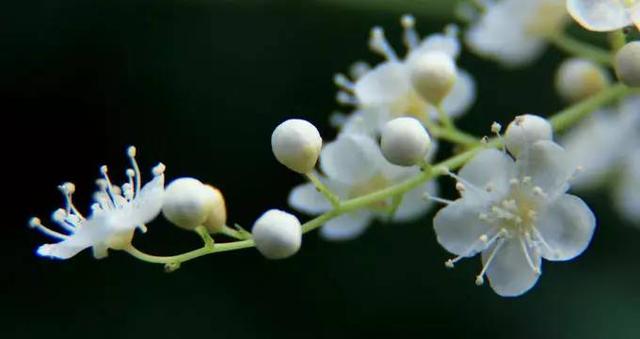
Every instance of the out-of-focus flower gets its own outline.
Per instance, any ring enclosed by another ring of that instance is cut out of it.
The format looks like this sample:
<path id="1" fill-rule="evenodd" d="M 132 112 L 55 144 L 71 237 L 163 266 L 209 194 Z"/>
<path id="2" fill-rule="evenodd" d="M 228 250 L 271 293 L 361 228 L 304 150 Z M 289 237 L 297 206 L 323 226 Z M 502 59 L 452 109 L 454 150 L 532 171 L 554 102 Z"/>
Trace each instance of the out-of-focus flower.
<path id="1" fill-rule="evenodd" d="M 599 92 L 609 86 L 611 82 L 610 76 L 605 68 L 588 60 L 579 58 L 571 58 L 564 61 L 558 69 L 555 78 L 555 86 L 557 91 L 563 99 L 569 102 L 576 102 L 587 98 Z"/>
<path id="2" fill-rule="evenodd" d="M 562 29 L 568 16 L 565 7 L 564 0 L 500 0 L 498 1 L 484 1 L 485 8 L 466 33 L 465 41 L 475 53 L 495 60 L 508 67 L 514 67 L 526 65 L 538 57 L 543 51 L 546 45 L 545 36 L 551 35 Z"/>
<path id="3" fill-rule="evenodd" d="M 369 137 L 363 135 L 349 134 L 341 134 L 336 140 L 324 146 L 320 158 L 320 167 L 325 175 L 320 177 L 321 181 L 342 199 L 350 199 L 388 187 L 415 175 L 420 171 L 417 167 L 410 168 L 393 165 L 386 161 L 375 141 Z M 377 218 L 385 219 L 389 217 L 394 202 L 392 198 L 372 204 L 367 208 L 345 214 L 329 221 L 321 229 L 321 235 L 330 240 L 345 240 L 352 239 L 362 234 L 370 223 Z M 435 194 L 436 187 L 434 183 L 430 182 L 405 194 L 393 216 L 393 221 L 399 222 L 412 220 L 418 218 L 426 213 L 432 204 L 422 198 L 426 191 L 431 195 Z M 311 183 L 296 186 L 289 195 L 289 204 L 299 211 L 313 215 L 321 214 L 333 209 L 330 203 Z"/>
<path id="4" fill-rule="evenodd" d="M 640 206 L 638 195 L 640 187 L 638 164 L 640 143 L 640 96 L 632 96 L 623 101 L 617 109 L 608 109 L 597 112 L 571 130 L 562 138 L 561 143 L 566 148 L 568 160 L 582 169 L 572 180 L 572 186 L 578 190 L 593 189 L 599 187 L 608 182 L 614 182 L 614 202 L 622 214 L 630 220 L 640 224 L 640 216 L 637 211 Z"/>
<path id="5" fill-rule="evenodd" d="M 41 256 L 62 259 L 67 259 L 92 246 L 94 257 L 98 259 L 106 257 L 110 248 L 120 250 L 130 245 L 135 229 L 140 228 L 146 232 L 145 224 L 157 217 L 162 207 L 164 192 L 164 175 L 165 165 L 159 164 L 153 168 L 154 179 L 141 187 L 141 175 L 135 158 L 136 152 L 135 147 L 130 147 L 127 152 L 133 167 L 126 171 L 128 182 L 119 187 L 112 184 L 107 173 L 107 167 L 102 165 L 101 170 L 103 177 L 97 181 L 99 189 L 94 196 L 95 203 L 91 206 L 91 214 L 87 219 L 77 210 L 72 201 L 72 196 L 76 187 L 71 183 L 65 183 L 59 187 L 65 197 L 66 207 L 55 211 L 52 218 L 67 234 L 54 231 L 44 226 L 38 218 L 31 218 L 30 225 L 60 242 L 40 246 L 36 252 Z"/>
<path id="6" fill-rule="evenodd" d="M 617 52 L 615 56 L 614 69 L 619 80 L 627 86 L 636 87 L 640 87 L 640 41 L 633 41 L 626 44 L 619 50 Z"/>
<path id="7" fill-rule="evenodd" d="M 481 151 L 454 176 L 458 181 L 457 187 L 462 197 L 450 203 L 436 214 L 434 224 L 438 242 L 457 257 L 446 262 L 447 267 L 452 267 L 460 260 L 481 253 L 483 268 L 475 280 L 478 285 L 483 284 L 485 273 L 495 292 L 502 296 L 518 296 L 533 288 L 541 273 L 541 258 L 556 261 L 570 260 L 582 253 L 590 243 L 595 227 L 595 217 L 589 208 L 580 198 L 566 193 L 569 186 L 568 182 L 575 169 L 566 158 L 566 152 L 551 140 L 539 140 L 523 150 L 515 161 L 507 153 L 492 149 Z"/>
<path id="8" fill-rule="evenodd" d="M 596 31 L 613 31 L 633 24 L 638 25 L 640 22 L 640 1 L 634 0 L 567 0 L 566 4 L 568 12 L 580 25 L 589 30 Z"/>
<path id="9" fill-rule="evenodd" d="M 343 127 L 347 129 L 351 128 L 348 124 L 355 121 L 366 122 L 358 127 L 372 134 L 377 134 L 387 121 L 397 117 L 410 116 L 424 122 L 437 116 L 436 103 L 426 101 L 431 95 L 417 91 L 412 80 L 412 64 L 420 64 L 416 60 L 424 60 L 430 56 L 441 55 L 454 61 L 458 56 L 461 48 L 458 39 L 458 30 L 456 26 L 448 26 L 443 33 L 432 34 L 421 40 L 414 27 L 415 23 L 413 17 L 407 15 L 402 17 L 401 22 L 404 28 L 404 42 L 408 50 L 404 58 L 400 58 L 387 41 L 382 27 L 373 27 L 368 45 L 375 52 L 382 55 L 386 60 L 372 68 L 365 63 L 359 62 L 354 65 L 351 73 L 353 81 L 343 74 L 336 74 L 335 81 L 341 89 L 338 93 L 338 102 L 355 105 L 360 116 L 357 120 L 347 119 Z M 466 71 L 456 68 L 453 86 L 442 101 L 442 107 L 452 117 L 459 116 L 469 108 L 475 99 L 475 82 Z M 437 74 L 448 74 L 447 67 Z M 447 86 L 437 86 L 438 90 Z M 424 69 L 413 67 L 415 70 Z"/>

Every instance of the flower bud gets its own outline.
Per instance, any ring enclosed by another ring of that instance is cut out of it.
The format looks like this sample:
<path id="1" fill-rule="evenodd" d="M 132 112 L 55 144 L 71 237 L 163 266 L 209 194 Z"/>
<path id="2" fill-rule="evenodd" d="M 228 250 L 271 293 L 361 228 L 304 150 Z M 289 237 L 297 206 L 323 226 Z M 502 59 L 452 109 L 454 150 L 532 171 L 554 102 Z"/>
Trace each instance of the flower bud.
<path id="1" fill-rule="evenodd" d="M 185 177 L 176 179 L 166 187 L 165 192 L 162 210 L 163 214 L 169 221 L 178 226 L 185 229 L 191 230 L 203 224 L 209 215 L 213 206 L 212 195 L 209 189 L 197 179 Z"/>
<path id="2" fill-rule="evenodd" d="M 307 121 L 299 119 L 290 119 L 277 126 L 272 135 L 271 141 L 273 153 L 278 161 L 293 171 L 303 174 L 310 172 L 315 167 L 322 145 L 322 139 L 316 127 Z"/>
<path id="3" fill-rule="evenodd" d="M 614 69 L 620 81 L 626 85 L 632 87 L 640 87 L 640 41 L 634 41 L 628 43 L 619 50 L 615 56 Z"/>
<path id="4" fill-rule="evenodd" d="M 575 58 L 564 61 L 557 72 L 555 82 L 556 88 L 559 94 L 566 100 L 570 102 L 575 102 L 586 98 L 606 88 L 610 83 L 610 77 L 604 68 L 588 60 Z"/>
<path id="5" fill-rule="evenodd" d="M 264 213 L 255 223 L 252 230 L 252 234 L 256 247 L 261 254 L 270 259 L 282 259 L 291 256 L 297 252 L 301 246 L 302 236 L 302 232 L 301 225 L 298 219 L 293 215 L 280 210 L 273 209 Z"/>
<path id="6" fill-rule="evenodd" d="M 457 76 L 457 72 L 455 63 L 451 56 L 443 52 L 437 51 L 431 51 L 418 54 L 410 58 L 408 63 L 411 81 L 414 88 L 419 95 L 425 100 L 434 105 L 439 105 L 442 101 L 451 91 L 455 83 Z"/>
<path id="7" fill-rule="evenodd" d="M 516 157 L 521 153 L 521 151 L 530 145 L 540 140 L 552 140 L 552 126 L 547 120 L 539 116 L 527 114 L 525 115 L 518 116 L 508 125 L 505 135 L 505 143 L 508 150 Z"/>
<path id="8" fill-rule="evenodd" d="M 384 156 L 390 163 L 401 166 L 412 166 L 417 164 L 424 159 L 431 145 L 431 140 L 427 132 L 423 126 L 417 119 L 409 117 L 402 117 L 391 120 L 383 127 L 381 135 L 381 149 Z"/>
<path id="9" fill-rule="evenodd" d="M 208 195 L 211 207 L 207 216 L 204 222 L 204 226 L 207 228 L 210 233 L 216 233 L 220 231 L 226 223 L 227 219 L 227 214 L 226 205 L 224 197 L 221 192 L 217 189 L 209 185 L 204 185 Z"/>

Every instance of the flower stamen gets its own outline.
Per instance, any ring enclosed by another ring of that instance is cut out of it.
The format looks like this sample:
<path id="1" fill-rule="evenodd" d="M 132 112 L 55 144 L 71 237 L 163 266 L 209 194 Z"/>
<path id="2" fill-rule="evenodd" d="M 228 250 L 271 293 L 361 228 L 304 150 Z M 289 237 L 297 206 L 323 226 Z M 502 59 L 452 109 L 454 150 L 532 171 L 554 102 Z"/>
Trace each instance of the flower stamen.
<path id="1" fill-rule="evenodd" d="M 381 55 L 385 58 L 390 61 L 397 61 L 399 60 L 397 55 L 386 39 L 384 34 L 384 30 L 380 27 L 374 27 L 371 31 L 369 42 L 369 46 L 371 50 Z"/>

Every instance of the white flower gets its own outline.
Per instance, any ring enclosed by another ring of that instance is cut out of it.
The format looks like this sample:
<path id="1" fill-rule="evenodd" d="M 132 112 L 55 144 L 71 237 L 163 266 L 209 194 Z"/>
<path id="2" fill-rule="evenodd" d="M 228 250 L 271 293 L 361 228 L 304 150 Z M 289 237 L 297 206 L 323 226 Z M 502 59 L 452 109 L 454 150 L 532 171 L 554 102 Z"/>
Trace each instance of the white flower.
<path id="1" fill-rule="evenodd" d="M 320 176 L 320 180 L 342 199 L 350 199 L 385 188 L 414 176 L 419 172 L 419 168 L 408 168 L 392 165 L 385 160 L 377 144 L 370 138 L 363 135 L 341 134 L 338 139 L 324 146 L 320 158 L 320 167 L 325 175 Z M 377 218 L 387 220 L 393 203 L 391 198 L 371 205 L 367 208 L 344 214 L 327 222 L 320 231 L 321 235 L 330 240 L 345 240 L 352 239 L 362 234 L 370 223 Z M 432 203 L 423 199 L 424 192 L 434 195 L 436 188 L 435 183 L 431 182 L 415 189 L 405 194 L 392 220 L 400 222 L 416 219 L 427 212 Z M 296 186 L 289 195 L 289 204 L 296 210 L 313 215 L 321 214 L 332 209 L 331 204 L 315 188 L 311 183 Z"/>
<path id="2" fill-rule="evenodd" d="M 199 226 L 203 225 L 212 212 L 216 208 L 216 204 L 222 203 L 224 207 L 224 202 L 219 200 L 212 189 L 195 178 L 186 177 L 182 177 L 174 180 L 165 188 L 165 197 L 163 203 L 162 212 L 165 218 L 177 226 L 188 230 L 192 230 Z"/>
<path id="3" fill-rule="evenodd" d="M 568 132 L 561 140 L 561 144 L 566 148 L 568 160 L 582 169 L 572 180 L 572 186 L 578 190 L 593 189 L 599 187 L 610 179 L 614 182 L 614 203 L 625 217 L 640 224 L 640 219 L 637 208 L 633 210 L 633 206 L 638 207 L 639 188 L 638 177 L 640 172 L 637 165 L 640 146 L 640 96 L 633 96 L 624 100 L 617 109 L 608 109 L 596 112 Z"/>
<path id="4" fill-rule="evenodd" d="M 132 167 L 126 171 L 128 182 L 120 187 L 114 186 L 109 179 L 106 166 L 100 167 L 103 178 L 97 181 L 99 189 L 95 194 L 90 216 L 86 218 L 77 210 L 72 201 L 72 196 L 76 187 L 70 183 L 65 183 L 59 187 L 66 200 L 66 205 L 64 209 L 59 209 L 53 213 L 53 219 L 67 234 L 56 232 L 44 226 L 38 218 L 32 218 L 30 222 L 31 226 L 60 241 L 56 243 L 42 245 L 37 249 L 37 253 L 42 256 L 63 259 L 67 259 L 87 248 L 92 247 L 95 258 L 99 259 L 107 256 L 109 248 L 116 249 L 126 248 L 130 244 L 136 227 L 146 231 L 145 224 L 151 221 L 160 213 L 164 192 L 164 165 L 160 164 L 153 169 L 154 179 L 141 188 L 141 176 L 135 157 L 136 151 L 135 147 L 129 147 L 128 152 Z"/>
<path id="5" fill-rule="evenodd" d="M 466 35 L 466 42 L 474 52 L 497 61 L 508 67 L 517 67 L 531 62 L 542 53 L 546 45 L 544 36 L 560 30 L 563 26 L 567 17 L 564 0 L 502 0 L 500 1 L 486 1 L 486 7 L 477 21 L 472 24 Z"/>
<path id="6" fill-rule="evenodd" d="M 581 25 L 588 30 L 605 32 L 612 31 L 634 24 L 638 25 L 640 21 L 640 1 L 634 0 L 567 0 L 567 9 L 571 16 Z"/>
<path id="7" fill-rule="evenodd" d="M 391 47 L 385 38 L 382 28 L 376 26 L 372 29 L 369 44 L 371 49 L 385 57 L 385 61 L 370 69 L 359 64 L 357 73 L 352 71 L 355 81 L 354 83 L 341 73 L 336 76 L 335 81 L 342 89 L 338 94 L 338 100 L 343 103 L 356 105 L 362 115 L 372 115 L 364 119 L 370 121 L 375 132 L 379 132 L 386 122 L 394 118 L 404 116 L 412 116 L 423 122 L 427 119 L 433 119 L 437 117 L 437 110 L 433 105 L 438 103 L 429 103 L 413 88 L 411 76 L 410 60 L 420 60 L 422 56 L 438 52 L 448 56 L 454 61 L 460 53 L 460 45 L 457 37 L 458 29 L 454 26 L 447 27 L 444 33 L 433 34 L 421 40 L 414 28 L 414 19 L 410 16 L 404 16 L 401 21 L 404 28 L 404 42 L 409 50 L 402 60 Z M 463 70 L 457 69 L 455 77 L 456 81 L 449 93 L 442 102 L 443 109 L 452 117 L 459 116 L 469 108 L 475 99 L 475 84 L 471 76 Z"/>
<path id="8" fill-rule="evenodd" d="M 608 71 L 602 66 L 586 59 L 578 58 L 571 58 L 564 61 L 558 69 L 555 78 L 555 86 L 557 91 L 563 99 L 569 102 L 576 102 L 587 98 L 599 92 L 609 86 L 611 81 Z"/>
<path id="9" fill-rule="evenodd" d="M 541 273 L 541 259 L 565 261 L 572 259 L 582 253 L 590 243 L 595 227 L 595 217 L 586 204 L 578 197 L 567 194 L 568 181 L 575 169 L 566 161 L 566 153 L 560 146 L 549 140 L 540 140 L 531 145 L 514 161 L 507 153 L 492 149 L 481 151 L 459 171 L 457 188 L 461 193 L 461 198 L 452 202 L 436 214 L 434 224 L 438 242 L 447 250 L 458 256 L 446 262 L 449 268 L 460 260 L 481 253 L 483 268 L 475 280 L 478 285 L 482 284 L 486 273 L 494 291 L 501 296 L 518 296 L 532 288 Z"/>

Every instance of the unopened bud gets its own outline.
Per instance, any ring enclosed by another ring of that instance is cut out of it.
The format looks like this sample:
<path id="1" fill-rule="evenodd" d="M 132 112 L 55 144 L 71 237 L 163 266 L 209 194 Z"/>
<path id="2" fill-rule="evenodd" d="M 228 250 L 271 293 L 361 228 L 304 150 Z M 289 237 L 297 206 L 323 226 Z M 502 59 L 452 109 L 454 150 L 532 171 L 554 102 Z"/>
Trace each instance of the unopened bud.
<path id="1" fill-rule="evenodd" d="M 565 60 L 558 70 L 556 75 L 555 84 L 557 90 L 561 97 L 570 102 L 579 101 L 599 92 L 607 87 L 610 83 L 610 77 L 604 68 L 588 60 L 576 58 Z"/>
<path id="2" fill-rule="evenodd" d="M 424 159 L 431 145 L 431 139 L 424 127 L 417 119 L 409 117 L 402 117 L 391 120 L 387 123 L 382 130 L 381 137 L 381 149 L 384 156 L 387 160 L 393 164 L 401 166 L 412 166 L 417 164 Z"/>
<path id="3" fill-rule="evenodd" d="M 224 197 L 221 192 L 221 191 L 209 185 L 205 185 L 206 190 L 209 195 L 209 200 L 211 205 L 208 216 L 204 222 L 204 226 L 207 228 L 210 233 L 215 233 L 220 231 L 226 223 L 227 219 L 227 212 L 226 205 Z"/>
<path id="4" fill-rule="evenodd" d="M 255 223 L 252 230 L 252 234 L 256 247 L 261 254 L 270 259 L 281 259 L 289 257 L 296 253 L 300 249 L 302 240 L 302 232 L 301 225 L 298 219 L 293 215 L 280 210 L 273 209 L 264 213 Z"/>
<path id="5" fill-rule="evenodd" d="M 614 65 L 615 71 L 619 80 L 628 86 L 635 87 L 640 87 L 640 41 L 634 41 L 628 43 L 617 52 Z"/>
<path id="6" fill-rule="evenodd" d="M 549 122 L 545 119 L 539 116 L 527 114 L 525 115 L 518 116 L 508 125 L 505 135 L 505 141 L 507 149 L 516 157 L 520 154 L 523 149 L 540 140 L 552 140 L 552 128 Z"/>
<path id="7" fill-rule="evenodd" d="M 169 221 L 178 226 L 188 230 L 192 230 L 203 224 L 209 215 L 213 206 L 211 199 L 212 195 L 209 189 L 203 183 L 196 179 L 186 177 L 175 179 L 166 187 L 165 192 L 162 210 L 163 214 Z"/>
<path id="8" fill-rule="evenodd" d="M 316 127 L 307 121 L 299 119 L 291 119 L 279 124 L 273 132 L 271 140 L 272 150 L 277 160 L 290 169 L 301 174 L 309 173 L 315 167 L 322 145 L 322 139 Z"/>
<path id="9" fill-rule="evenodd" d="M 439 105 L 445 97 L 449 94 L 453 87 L 457 78 L 457 72 L 455 63 L 451 56 L 443 52 L 437 51 L 430 51 L 417 54 L 409 59 L 409 69 L 412 84 L 417 93 L 424 99 L 430 103 L 435 105 Z"/>

